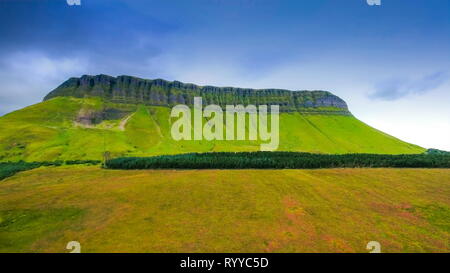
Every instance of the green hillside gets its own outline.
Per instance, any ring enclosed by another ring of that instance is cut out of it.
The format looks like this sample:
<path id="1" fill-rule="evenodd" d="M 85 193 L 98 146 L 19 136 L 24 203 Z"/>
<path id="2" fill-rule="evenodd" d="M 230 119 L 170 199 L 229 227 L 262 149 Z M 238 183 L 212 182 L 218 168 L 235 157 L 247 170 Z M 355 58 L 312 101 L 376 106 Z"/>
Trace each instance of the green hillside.
<path id="1" fill-rule="evenodd" d="M 174 141 L 170 134 L 171 123 L 169 107 L 140 104 L 119 103 L 99 97 L 81 98 L 58 96 L 45 101 L 8 114 L 0 118 L 0 161 L 19 160 L 34 161 L 80 159 L 101 159 L 106 150 L 114 157 L 121 156 L 144 156 L 193 152 L 230 151 L 259 151 L 260 141 Z M 301 111 L 293 111 L 280 113 L 280 142 L 279 151 L 296 151 L 318 153 L 362 153 L 399 154 L 422 153 L 425 149 L 399 140 L 367 125 L 349 114 L 332 114 L 327 111 L 319 111 L 306 113 Z"/>

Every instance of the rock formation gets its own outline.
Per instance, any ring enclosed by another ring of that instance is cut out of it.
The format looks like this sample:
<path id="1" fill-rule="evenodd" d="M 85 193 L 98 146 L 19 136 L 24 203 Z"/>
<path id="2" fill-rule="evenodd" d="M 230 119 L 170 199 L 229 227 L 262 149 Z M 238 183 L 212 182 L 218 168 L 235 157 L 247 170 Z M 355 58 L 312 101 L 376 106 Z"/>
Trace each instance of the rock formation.
<path id="1" fill-rule="evenodd" d="M 329 92 L 325 91 L 292 91 L 280 89 L 257 89 L 226 87 L 203 86 L 175 81 L 168 81 L 160 79 L 150 80 L 129 76 L 122 76 L 114 77 L 106 75 L 99 75 L 93 76 L 85 75 L 79 78 L 71 78 L 49 93 L 44 100 L 59 96 L 66 96 L 81 97 L 98 96 L 110 101 L 120 103 L 171 106 L 178 104 L 192 105 L 194 96 L 202 96 L 204 104 L 217 104 L 221 106 L 243 104 L 243 105 L 252 104 L 259 105 L 263 104 L 270 105 L 276 104 L 280 105 L 280 111 L 287 112 L 295 111 L 306 112 L 333 112 L 337 114 L 350 114 L 346 102 Z"/>

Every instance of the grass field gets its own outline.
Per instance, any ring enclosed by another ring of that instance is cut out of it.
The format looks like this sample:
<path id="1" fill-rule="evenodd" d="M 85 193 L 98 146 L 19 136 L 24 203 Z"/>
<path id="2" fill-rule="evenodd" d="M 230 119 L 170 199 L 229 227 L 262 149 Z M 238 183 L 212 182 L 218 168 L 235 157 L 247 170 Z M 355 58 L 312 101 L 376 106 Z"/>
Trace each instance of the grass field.
<path id="1" fill-rule="evenodd" d="M 0 118 L 0 161 L 16 161 L 20 160 L 33 161 L 78 160 L 101 160 L 104 151 L 109 151 L 113 157 L 130 156 L 146 156 L 195 152 L 219 152 L 258 151 L 262 141 L 174 141 L 170 135 L 171 124 L 170 113 L 171 109 L 167 107 L 120 104 L 105 102 L 98 98 L 77 99 L 69 97 L 59 97 L 10 113 Z M 290 151 L 339 154 L 348 153 L 405 154 L 423 153 L 425 149 L 402 141 L 377 130 L 369 126 L 352 116 L 321 114 L 302 114 L 298 112 L 280 114 L 280 142 L 279 151 Z M 127 115 L 120 118 L 114 117 L 89 126 L 83 126 L 75 121 L 83 113 L 103 111 L 101 109 L 114 109 Z"/>
<path id="2" fill-rule="evenodd" d="M 69 252 L 65 248 L 68 241 L 80 241 L 82 252 L 368 252 L 365 245 L 370 241 L 381 242 L 381 252 L 450 252 L 450 169 L 357 169 L 295 170 L 167 170 L 131 171 L 105 170 L 95 166 L 65 166 L 60 167 L 44 167 L 19 173 L 0 182 L 0 252 Z"/>

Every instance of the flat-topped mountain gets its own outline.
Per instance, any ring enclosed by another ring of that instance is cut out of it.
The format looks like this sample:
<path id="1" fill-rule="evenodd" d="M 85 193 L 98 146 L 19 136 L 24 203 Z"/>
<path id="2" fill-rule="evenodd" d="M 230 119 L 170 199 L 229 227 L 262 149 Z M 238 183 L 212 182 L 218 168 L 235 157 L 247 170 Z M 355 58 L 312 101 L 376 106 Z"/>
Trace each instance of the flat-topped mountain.
<path id="1" fill-rule="evenodd" d="M 175 81 L 168 81 L 160 79 L 150 80 L 127 76 L 112 77 L 107 75 L 99 75 L 93 76 L 85 75 L 79 78 L 71 78 L 49 93 L 44 99 L 45 100 L 59 96 L 70 96 L 79 98 L 90 97 L 101 97 L 113 102 L 151 105 L 170 106 L 181 104 L 193 105 L 193 97 L 201 96 L 205 104 L 231 105 L 244 104 L 251 104 L 258 105 L 263 104 L 270 105 L 275 104 L 280 105 L 280 110 L 284 112 L 296 111 L 307 112 L 320 110 L 342 114 L 349 114 L 346 102 L 340 98 L 327 91 L 294 91 L 279 89 L 258 89 L 227 87 L 203 86 Z"/>
<path id="2" fill-rule="evenodd" d="M 225 105 L 272 104 L 279 104 L 282 111 L 279 117 L 279 144 L 278 151 L 288 151 L 338 154 L 351 153 L 406 154 L 425 152 L 423 148 L 407 143 L 373 128 L 351 115 L 345 101 L 327 91 L 292 91 L 277 89 L 250 89 L 226 87 L 200 86 L 162 80 L 146 80 L 128 76 L 112 77 L 104 75 L 97 75 L 69 79 L 48 94 L 44 101 L 0 117 L 0 161 L 14 161 L 18 160 L 41 161 L 91 159 L 102 159 L 104 153 L 108 152 L 112 157 L 133 156 L 144 156 L 198 152 L 224 152 L 259 151 L 263 140 L 203 141 L 175 141 L 170 134 L 174 119 L 170 117 L 171 106 L 177 104 L 191 104 L 195 96 L 202 97 L 204 105 L 211 104 Z"/>

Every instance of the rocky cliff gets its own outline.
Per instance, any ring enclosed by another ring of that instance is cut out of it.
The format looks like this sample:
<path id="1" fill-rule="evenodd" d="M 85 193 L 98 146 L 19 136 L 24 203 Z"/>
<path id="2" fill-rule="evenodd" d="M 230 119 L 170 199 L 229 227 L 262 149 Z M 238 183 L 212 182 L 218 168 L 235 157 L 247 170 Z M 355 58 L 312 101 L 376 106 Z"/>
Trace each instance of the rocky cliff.
<path id="1" fill-rule="evenodd" d="M 98 96 L 113 102 L 135 104 L 170 106 L 181 104 L 192 105 L 194 96 L 202 96 L 204 104 L 233 105 L 241 104 L 245 105 L 250 104 L 258 105 L 263 104 L 271 105 L 276 104 L 280 105 L 280 110 L 284 112 L 296 111 L 305 112 L 327 112 L 346 115 L 350 114 L 346 102 L 328 91 L 293 91 L 278 89 L 255 89 L 228 87 L 202 86 L 174 81 L 168 81 L 160 79 L 151 80 L 128 76 L 122 76 L 114 77 L 106 75 L 99 75 L 93 76 L 85 75 L 79 78 L 71 78 L 49 93 L 44 99 L 45 100 L 60 96 L 86 97 L 93 96 Z"/>

